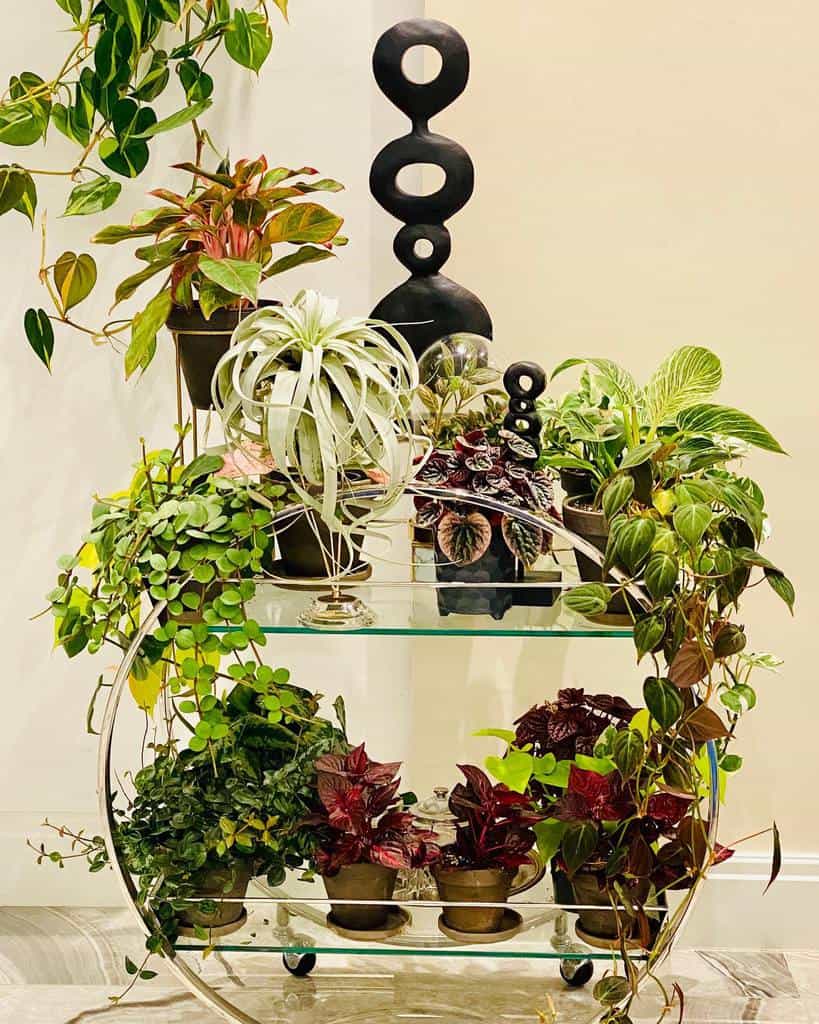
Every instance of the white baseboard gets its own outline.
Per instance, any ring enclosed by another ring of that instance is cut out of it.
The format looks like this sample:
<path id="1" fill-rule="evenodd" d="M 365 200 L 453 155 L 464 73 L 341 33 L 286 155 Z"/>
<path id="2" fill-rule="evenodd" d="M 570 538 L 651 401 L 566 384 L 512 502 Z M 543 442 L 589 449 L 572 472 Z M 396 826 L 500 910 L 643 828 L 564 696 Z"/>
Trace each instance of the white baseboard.
<path id="1" fill-rule="evenodd" d="M 713 871 L 703 888 L 679 943 L 685 948 L 790 949 L 816 948 L 815 922 L 819 917 L 819 852 L 785 855 L 779 880 L 763 895 L 770 871 L 770 856 L 763 853 L 739 853 Z M 26 847 L 26 837 L 53 849 L 55 836 L 39 826 L 43 816 L 33 814 L 0 812 L 0 862 L 5 868 L 0 874 L 0 905 L 112 906 L 121 904 L 121 895 L 110 871 L 90 875 L 82 861 L 70 862 L 63 870 L 49 862 L 37 867 L 35 854 Z M 95 814 L 52 812 L 47 816 L 52 822 L 92 830 L 97 826 Z"/>

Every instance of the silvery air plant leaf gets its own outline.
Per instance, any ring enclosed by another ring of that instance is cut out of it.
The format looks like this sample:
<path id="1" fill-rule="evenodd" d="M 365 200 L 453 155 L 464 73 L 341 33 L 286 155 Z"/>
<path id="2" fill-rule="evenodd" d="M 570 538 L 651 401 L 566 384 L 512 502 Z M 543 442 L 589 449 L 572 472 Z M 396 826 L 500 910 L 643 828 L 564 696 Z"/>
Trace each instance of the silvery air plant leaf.
<path id="1" fill-rule="evenodd" d="M 501 526 L 504 539 L 511 552 L 528 567 L 534 565 L 541 553 L 543 544 L 543 532 L 539 527 L 528 524 L 513 516 L 503 515 Z"/>
<path id="2" fill-rule="evenodd" d="M 212 388 L 214 405 L 220 415 L 228 444 L 239 449 L 257 443 L 271 456 L 307 509 L 314 510 L 330 529 L 350 536 L 353 527 L 377 517 L 398 500 L 414 474 L 410 403 L 418 382 L 418 368 L 411 350 L 402 335 L 389 324 L 360 317 L 340 318 L 337 302 L 312 291 L 303 291 L 289 305 L 260 309 L 245 319 L 234 332 L 231 347 L 217 365 Z M 387 481 L 384 496 L 364 507 L 347 503 L 342 511 L 338 497 L 349 469 L 377 470 Z"/>
<path id="3" fill-rule="evenodd" d="M 448 512 L 438 521 L 437 536 L 438 545 L 445 557 L 455 564 L 463 566 L 471 564 L 479 559 L 487 550 L 491 542 L 492 528 L 487 518 L 479 512 L 473 512 L 462 514 L 455 512 Z"/>

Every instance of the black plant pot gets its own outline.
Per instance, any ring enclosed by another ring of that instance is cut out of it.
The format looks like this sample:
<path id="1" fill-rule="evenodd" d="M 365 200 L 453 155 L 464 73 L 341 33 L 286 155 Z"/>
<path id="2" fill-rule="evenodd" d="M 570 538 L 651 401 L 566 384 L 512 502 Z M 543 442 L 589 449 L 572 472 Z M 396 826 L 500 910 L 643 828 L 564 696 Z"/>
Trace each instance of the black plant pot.
<path id="1" fill-rule="evenodd" d="M 559 471 L 559 476 L 561 487 L 567 498 L 593 495 L 595 489 L 592 474 L 586 470 L 574 468 L 564 468 Z"/>
<path id="2" fill-rule="evenodd" d="M 283 523 L 276 536 L 283 569 L 287 576 L 305 578 L 319 578 L 328 576 L 324 552 L 333 551 L 332 563 L 341 571 L 354 570 L 362 563 L 361 548 L 364 533 L 352 533 L 355 550 L 351 552 L 350 547 L 345 539 L 339 535 L 331 532 L 317 514 L 312 515 L 319 533 L 317 537 L 307 512 L 303 512 Z"/>
<path id="3" fill-rule="evenodd" d="M 435 541 L 436 575 L 438 582 L 477 583 L 515 583 L 518 578 L 517 562 L 515 557 L 506 544 L 499 527 L 494 527 L 489 548 L 481 557 L 471 564 L 462 566 L 451 564 Z M 439 614 L 444 615 L 454 614 L 489 615 L 499 621 L 515 601 L 515 589 L 482 587 L 438 588 L 437 595 Z"/>
<path id="4" fill-rule="evenodd" d="M 192 404 L 196 409 L 205 410 L 212 408 L 211 385 L 216 365 L 230 347 L 232 333 L 241 321 L 257 309 L 249 305 L 241 309 L 220 309 L 213 312 L 209 320 L 204 317 L 197 302 L 190 310 L 179 306 L 173 306 L 166 325 L 176 338 L 183 375 Z M 281 305 L 277 300 L 260 300 L 258 307 Z"/>
<path id="5" fill-rule="evenodd" d="M 562 511 L 564 524 L 570 530 L 590 543 L 601 552 L 605 554 L 609 533 L 609 525 L 603 512 L 587 507 L 585 497 L 568 498 L 564 501 Z M 575 549 L 575 558 L 581 579 L 586 582 L 598 582 L 615 583 L 614 577 L 608 575 L 604 581 L 601 566 L 582 552 Z M 610 616 L 629 616 L 629 606 L 623 594 L 618 593 L 611 597 L 606 614 Z"/>

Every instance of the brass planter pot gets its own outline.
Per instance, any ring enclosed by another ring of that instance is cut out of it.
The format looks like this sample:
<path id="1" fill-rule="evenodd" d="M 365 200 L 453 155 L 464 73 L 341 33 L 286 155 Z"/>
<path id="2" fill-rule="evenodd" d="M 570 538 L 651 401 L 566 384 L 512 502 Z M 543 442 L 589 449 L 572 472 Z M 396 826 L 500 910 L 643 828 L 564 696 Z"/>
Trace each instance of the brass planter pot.
<path id="1" fill-rule="evenodd" d="M 611 909 L 611 901 L 608 892 L 599 888 L 598 881 L 599 873 L 605 870 L 605 865 L 599 868 L 581 869 L 576 872 L 571 881 L 576 903 L 581 906 L 593 906 L 594 909 L 578 910 L 578 922 L 581 930 L 591 936 L 605 940 L 618 940 L 617 912 Z M 641 904 L 646 901 L 650 892 L 650 884 L 647 880 L 638 886 L 633 895 Z M 619 912 L 626 939 L 631 937 L 632 925 L 623 912 Z"/>
<path id="2" fill-rule="evenodd" d="M 361 906 L 336 901 L 345 898 L 359 900 L 392 900 L 398 874 L 397 870 L 368 863 L 343 866 L 335 876 L 323 876 L 325 888 L 330 899 L 333 922 L 344 929 L 355 931 L 370 931 L 379 929 L 386 924 L 391 907 L 386 905 Z"/>
<path id="3" fill-rule="evenodd" d="M 444 868 L 435 866 L 433 872 L 441 900 L 445 902 L 507 903 L 514 873 L 505 868 L 480 869 Z M 500 929 L 505 911 L 504 907 L 472 908 L 445 907 L 443 911 L 444 922 L 450 928 L 458 932 L 487 934 Z"/>
<path id="4" fill-rule="evenodd" d="M 212 913 L 202 912 L 193 902 L 180 912 L 180 922 L 183 927 L 190 928 L 197 926 L 208 928 L 224 928 L 240 921 L 245 916 L 245 908 L 242 902 L 222 902 L 224 896 L 237 900 L 244 897 L 253 874 L 253 866 L 251 861 L 243 861 L 230 866 L 219 865 L 205 868 L 200 871 L 194 882 L 196 889 L 195 897 L 202 901 L 213 901 L 216 905 Z M 230 890 L 225 892 L 225 886 L 232 882 Z"/>

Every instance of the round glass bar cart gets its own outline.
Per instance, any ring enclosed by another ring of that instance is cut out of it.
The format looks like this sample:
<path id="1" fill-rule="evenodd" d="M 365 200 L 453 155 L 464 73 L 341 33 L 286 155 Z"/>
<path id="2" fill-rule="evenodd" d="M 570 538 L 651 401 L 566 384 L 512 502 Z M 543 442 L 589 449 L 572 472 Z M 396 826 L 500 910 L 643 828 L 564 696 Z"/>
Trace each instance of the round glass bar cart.
<path id="1" fill-rule="evenodd" d="M 581 986 L 591 979 L 596 960 L 610 966 L 619 951 L 592 947 L 576 940 L 570 929 L 570 912 L 581 908 L 556 898 L 548 870 L 541 865 L 533 884 L 512 896 L 509 904 L 521 915 L 522 925 L 512 938 L 491 943 L 466 945 L 444 936 L 436 926 L 443 903 L 412 883 L 398 890 L 395 902 L 410 914 L 403 930 L 378 940 L 354 941 L 333 931 L 325 921 L 329 900 L 312 885 L 294 880 L 274 889 L 258 878 L 250 895 L 240 899 L 249 912 L 243 929 L 207 942 L 182 937 L 164 949 L 170 969 L 206 1005 L 224 1019 L 242 1024 L 270 1024 L 246 1013 L 205 980 L 188 961 L 206 948 L 232 953 L 280 954 L 290 974 L 307 976 L 321 957 L 336 955 L 503 958 L 557 961 L 562 978 L 570 985 Z M 593 622 L 562 607 L 559 601 L 545 608 L 523 601 L 498 621 L 487 615 L 438 615 L 437 592 L 441 587 L 498 587 L 498 583 L 438 583 L 431 560 L 419 566 L 414 547 L 413 564 L 405 580 L 356 582 L 339 577 L 322 585 L 342 607 L 365 607 L 364 617 L 347 626 L 337 622 L 333 631 L 303 625 L 312 597 L 308 591 L 273 577 L 257 580 L 257 596 L 250 608 L 265 633 L 320 638 L 334 632 L 378 636 L 436 636 L 615 639 L 631 637 L 628 627 Z M 98 800 L 110 860 L 126 900 L 146 937 L 157 929 L 149 898 L 140 905 L 135 882 L 118 858 L 113 840 L 115 785 L 112 750 L 119 705 L 139 646 L 157 623 L 166 603 L 161 602 L 152 607 L 122 660 L 109 693 L 101 727 L 98 766 Z M 413 484 L 407 490 L 408 496 L 469 504 L 484 511 L 509 515 L 547 531 L 553 539 L 553 558 L 561 564 L 562 579 L 546 574 L 536 582 L 503 583 L 521 595 L 529 588 L 569 589 L 577 582 L 565 556 L 575 549 L 601 565 L 604 556 L 587 541 L 567 530 L 559 520 L 508 505 L 489 497 L 449 488 Z M 658 930 L 650 953 L 638 949 L 628 954 L 633 962 L 642 964 L 642 979 L 650 955 L 653 969 L 667 955 L 692 907 L 702 880 L 701 876 L 669 906 L 647 906 L 647 912 L 658 917 Z M 716 749 L 711 741 L 706 745 L 709 777 L 707 798 L 708 848 L 715 847 L 719 811 Z M 302 508 L 290 506 L 278 514 L 272 528 L 281 531 Z M 639 608 L 646 604 L 644 593 L 612 571 Z M 357 498 L 378 499 L 384 489 L 374 485 L 355 489 Z"/>

